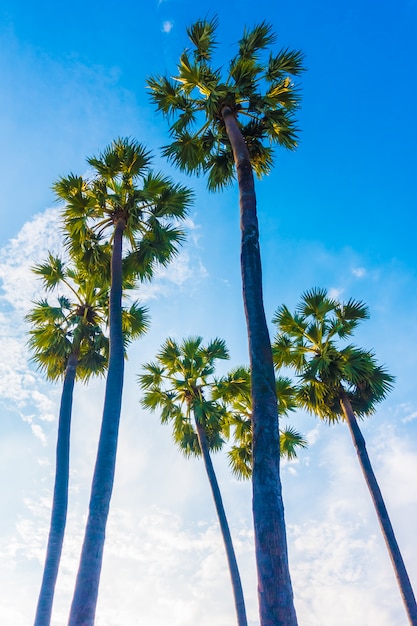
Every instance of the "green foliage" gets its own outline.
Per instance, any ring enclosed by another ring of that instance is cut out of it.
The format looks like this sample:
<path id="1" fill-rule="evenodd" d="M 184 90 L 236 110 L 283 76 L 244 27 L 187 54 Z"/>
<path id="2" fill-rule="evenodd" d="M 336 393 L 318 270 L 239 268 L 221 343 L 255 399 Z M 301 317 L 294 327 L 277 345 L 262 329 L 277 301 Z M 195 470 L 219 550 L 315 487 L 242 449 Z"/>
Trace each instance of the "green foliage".
<path id="1" fill-rule="evenodd" d="M 278 332 L 273 344 L 273 354 L 276 367 L 287 366 L 294 368 L 300 381 L 296 394 L 297 403 L 307 410 L 329 421 L 336 421 L 342 417 L 343 413 L 340 401 L 345 394 L 350 402 L 355 413 L 360 417 L 371 414 L 375 409 L 376 404 L 384 399 L 392 387 L 394 379 L 383 366 L 378 364 L 373 352 L 362 349 L 350 344 L 343 347 L 339 342 L 351 337 L 359 322 L 369 317 L 368 307 L 362 302 L 351 299 L 344 304 L 330 297 L 325 289 L 315 288 L 304 293 L 295 313 L 291 314 L 287 307 L 283 305 L 278 308 L 273 321 L 277 326 Z"/>
<path id="2" fill-rule="evenodd" d="M 64 376 L 69 357 L 73 354 L 77 356 L 77 378 L 86 381 L 92 374 L 103 374 L 107 366 L 108 352 L 108 340 L 103 331 L 107 314 L 108 285 L 97 286 L 93 278 L 88 279 L 84 271 L 67 265 L 59 258 L 49 254 L 47 261 L 34 267 L 33 271 L 41 278 L 44 289 L 51 291 L 60 288 L 70 295 L 59 295 L 56 299 L 57 305 L 53 306 L 45 299 L 36 302 L 32 310 L 27 314 L 26 319 L 33 326 L 29 333 L 29 346 L 33 354 L 32 359 L 51 381 Z"/>
<path id="3" fill-rule="evenodd" d="M 203 426 L 209 449 L 213 451 L 219 450 L 223 444 L 222 428 L 226 415 L 225 407 L 213 398 L 208 399 L 204 396 L 213 384 L 211 377 L 214 372 L 216 361 L 228 359 L 229 355 L 224 340 L 217 338 L 203 345 L 201 337 L 189 337 L 178 344 L 173 338 L 168 338 L 157 355 L 156 361 L 143 365 L 144 373 L 139 376 L 139 385 L 145 393 L 141 401 L 142 406 L 152 411 L 160 411 L 161 423 L 171 423 L 173 439 L 185 455 L 200 455 L 201 451 L 194 422 Z"/>
<path id="4" fill-rule="evenodd" d="M 187 29 L 192 48 L 182 53 L 174 77 L 156 76 L 150 77 L 147 82 L 152 101 L 163 115 L 169 119 L 172 142 L 164 148 L 164 155 L 182 170 L 190 174 L 208 173 L 208 188 L 213 191 L 226 187 L 233 181 L 235 175 L 233 153 L 225 129 L 223 114 L 225 107 L 229 107 L 236 119 L 248 147 L 253 168 L 258 178 L 268 174 L 273 164 L 273 145 L 277 143 L 291 150 L 297 146 L 297 130 L 294 119 L 294 113 L 299 104 L 299 93 L 292 79 L 303 71 L 303 56 L 301 52 L 284 49 L 268 55 L 267 50 L 277 39 L 269 24 L 263 22 L 246 31 L 238 43 L 238 52 L 231 60 L 226 70 L 212 66 L 213 54 L 216 47 L 217 17 L 210 20 L 199 20 Z"/>
<path id="5" fill-rule="evenodd" d="M 41 278 L 44 289 L 48 291 L 60 289 L 69 295 L 57 295 L 55 307 L 45 299 L 39 300 L 25 318 L 32 326 L 29 335 L 28 344 L 33 354 L 32 359 L 50 380 L 56 380 L 64 376 L 69 357 L 73 355 L 77 355 L 77 366 L 76 375 L 79 380 L 86 381 L 93 375 L 102 375 L 106 372 L 109 353 L 109 340 L 105 333 L 108 323 L 108 306 L 109 284 L 104 280 L 98 281 L 96 275 L 89 275 L 84 268 L 65 263 L 59 258 L 49 254 L 48 260 L 34 267 L 33 271 Z M 147 330 L 149 323 L 147 311 L 135 301 L 129 308 L 122 311 L 123 334 L 125 349 L 129 343 Z"/>
<path id="6" fill-rule="evenodd" d="M 187 33 L 195 48 L 194 55 L 197 62 L 207 61 L 211 60 L 212 53 L 216 45 L 215 36 L 214 38 L 215 32 L 218 26 L 218 20 L 216 17 L 209 20 L 199 20 L 193 24 L 190 28 L 187 28 Z"/>
<path id="7" fill-rule="evenodd" d="M 129 138 L 120 138 L 112 142 L 100 155 L 86 159 L 92 168 L 92 174 L 86 179 L 71 174 L 57 181 L 54 185 L 55 194 L 66 203 L 63 210 L 67 250 L 89 273 L 96 272 L 110 281 L 109 273 L 112 237 L 116 224 L 123 225 L 123 235 L 127 243 L 123 261 L 125 282 L 137 278 L 150 278 L 157 264 L 165 265 L 175 255 L 184 236 L 182 229 L 178 227 L 179 222 L 184 219 L 192 199 L 192 192 L 184 186 L 174 183 L 170 178 L 149 170 L 151 159 L 150 153 L 139 143 Z"/>
<path id="8" fill-rule="evenodd" d="M 226 407 L 224 431 L 229 438 L 232 430 L 234 443 L 228 453 L 230 467 L 234 475 L 240 479 L 249 479 L 252 475 L 252 433 L 251 416 L 252 412 L 250 386 L 250 368 L 240 366 L 232 370 L 225 376 L 217 379 L 212 391 L 212 396 L 223 401 Z M 289 378 L 277 377 L 276 382 L 276 390 L 279 415 L 284 416 L 296 409 L 296 390 Z M 282 457 L 291 460 L 297 456 L 297 448 L 308 446 L 301 434 L 292 427 L 280 428 L 280 453 Z"/>

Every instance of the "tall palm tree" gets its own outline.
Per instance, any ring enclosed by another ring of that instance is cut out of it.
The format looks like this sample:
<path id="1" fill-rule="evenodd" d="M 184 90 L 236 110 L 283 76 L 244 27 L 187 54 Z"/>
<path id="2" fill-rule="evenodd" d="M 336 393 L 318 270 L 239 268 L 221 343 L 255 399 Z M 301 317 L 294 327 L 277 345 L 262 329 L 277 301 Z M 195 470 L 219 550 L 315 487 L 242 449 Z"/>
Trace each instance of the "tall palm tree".
<path id="1" fill-rule="evenodd" d="M 273 345 L 275 362 L 278 367 L 285 365 L 294 367 L 301 381 L 297 398 L 301 406 L 328 422 L 346 421 L 355 447 L 360 465 L 372 499 L 383 535 L 393 566 L 410 624 L 417 626 L 417 606 L 413 591 L 382 495 L 370 462 L 364 439 L 356 419 L 372 414 L 378 402 L 382 401 L 393 385 L 394 379 L 377 361 L 373 352 L 361 349 L 350 344 L 342 347 L 339 341 L 350 337 L 360 321 L 369 317 L 368 309 L 364 303 L 350 299 L 345 305 L 330 297 L 325 289 L 316 288 L 304 293 L 294 315 L 284 305 L 278 308 L 274 320 L 279 331 Z"/>
<path id="2" fill-rule="evenodd" d="M 112 244 L 111 262 L 111 279 L 109 313 L 110 319 L 109 329 L 110 349 L 102 422 L 92 486 L 88 517 L 69 621 L 70 626 L 90 625 L 94 623 L 106 528 L 113 486 L 124 377 L 124 347 L 122 311 L 122 291 L 123 267 L 127 276 L 143 279 L 151 277 L 156 263 L 166 265 L 176 253 L 184 234 L 175 224 L 185 217 L 192 195 L 186 187 L 174 183 L 167 177 L 149 172 L 150 155 L 141 144 L 127 137 L 116 140 L 97 157 L 87 159 L 93 173 L 88 178 L 72 175 L 60 179 L 54 186 L 57 196 L 65 201 L 64 218 L 70 253 L 82 255 L 93 231 L 98 240 L 105 238 Z M 99 279 L 101 271 L 94 255 L 82 260 Z M 127 243 L 123 257 L 123 241 Z"/>
<path id="3" fill-rule="evenodd" d="M 184 454 L 202 456 L 212 493 L 224 542 L 232 584 L 238 624 L 242 626 L 247 626 L 247 621 L 242 587 L 231 536 L 216 476 L 210 455 L 210 450 L 219 450 L 224 443 L 221 433 L 226 411 L 224 406 L 217 401 L 206 397 L 214 382 L 212 378 L 215 368 L 215 362 L 220 359 L 228 359 L 229 355 L 224 340 L 216 339 L 203 346 L 201 337 L 187 338 L 180 344 L 169 338 L 163 345 L 154 362 L 144 365 L 145 373 L 139 376 L 139 382 L 145 393 L 142 402 L 143 406 L 153 411 L 160 410 L 162 423 L 173 422 L 173 438 Z"/>
<path id="4" fill-rule="evenodd" d="M 262 280 L 256 200 L 253 172 L 260 178 L 271 170 L 273 159 L 272 144 L 278 144 L 290 149 L 296 148 L 296 132 L 293 115 L 299 100 L 292 78 L 302 71 L 302 53 L 285 49 L 266 58 L 261 56 L 276 39 L 270 26 L 264 21 L 242 35 L 237 52 L 225 70 L 212 65 L 217 21 L 216 17 L 211 20 L 199 20 L 186 30 L 193 46 L 192 51 L 185 50 L 181 56 L 176 75 L 172 78 L 161 76 L 151 77 L 148 81 L 152 101 L 165 116 L 172 119 L 170 130 L 173 142 L 165 148 L 165 155 L 187 173 L 208 173 L 208 189 L 217 190 L 229 184 L 237 177 L 240 197 L 241 267 L 244 305 L 248 332 L 253 416 L 253 510 L 261 626 L 293 626 L 297 624 L 288 564 L 287 546 L 279 467 L 279 448 L 277 404 L 275 394 L 275 382 L 270 341 L 263 304 Z"/>
<path id="5" fill-rule="evenodd" d="M 251 416 L 252 412 L 250 388 L 250 368 L 240 366 L 232 370 L 227 374 L 216 381 L 212 394 L 215 399 L 221 399 L 228 408 L 227 419 L 224 428 L 229 439 L 231 427 L 233 430 L 234 444 L 228 452 L 229 462 L 233 474 L 240 479 L 252 479 L 252 423 Z M 289 460 L 296 458 L 298 449 L 307 447 L 307 442 L 299 432 L 292 426 L 288 426 L 279 429 L 280 447 L 280 456 Z M 276 380 L 276 391 L 279 416 L 285 416 L 297 408 L 295 397 L 295 389 L 289 378 L 278 376 Z"/>
<path id="6" fill-rule="evenodd" d="M 33 326 L 29 333 L 29 345 L 33 353 L 33 360 L 51 381 L 63 378 L 57 437 L 55 480 L 50 527 L 44 570 L 35 619 L 35 626 L 50 626 L 54 592 L 62 550 L 66 522 L 68 501 L 70 435 L 74 384 L 76 379 L 87 382 L 92 375 L 103 375 L 107 366 L 109 341 L 104 332 L 107 323 L 108 309 L 108 285 L 100 285 L 83 270 L 72 267 L 50 253 L 47 261 L 34 267 L 33 271 L 40 276 L 45 290 L 65 289 L 68 295 L 57 296 L 55 307 L 45 299 L 37 302 L 26 318 Z M 146 311 L 135 302 L 123 315 L 127 339 L 132 340 L 147 328 Z"/>

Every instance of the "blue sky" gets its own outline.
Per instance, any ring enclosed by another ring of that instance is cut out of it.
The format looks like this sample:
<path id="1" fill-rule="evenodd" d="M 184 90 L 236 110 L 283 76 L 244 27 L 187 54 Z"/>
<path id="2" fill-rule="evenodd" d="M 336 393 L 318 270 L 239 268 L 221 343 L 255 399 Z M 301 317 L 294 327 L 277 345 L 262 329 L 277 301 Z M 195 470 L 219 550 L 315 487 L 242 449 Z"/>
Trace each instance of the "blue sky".
<path id="1" fill-rule="evenodd" d="M 48 385 L 28 361 L 23 316 L 40 292 L 29 267 L 60 247 L 58 210 L 50 187 L 61 174 L 86 172 L 85 158 L 98 153 L 116 136 L 133 136 L 154 150 L 156 166 L 196 188 L 196 198 L 188 224 L 189 237 L 176 264 L 138 292 L 152 314 L 151 332 L 131 349 L 127 367 L 119 455 L 97 616 L 97 626 L 133 625 L 220 626 L 233 622 L 233 603 L 216 519 L 201 462 L 184 460 L 171 443 L 169 430 L 140 409 L 136 376 L 167 336 L 224 336 L 231 353 L 230 367 L 248 361 L 240 287 L 237 189 L 216 196 L 206 194 L 204 182 L 179 175 L 158 156 L 158 148 L 166 142 L 166 126 L 150 106 L 144 85 L 147 74 L 172 72 L 186 42 L 185 27 L 198 17 L 219 15 L 219 64 L 232 56 L 243 27 L 267 19 L 278 34 L 277 46 L 304 50 L 307 70 L 301 78 L 300 145 L 296 153 L 277 152 L 274 173 L 257 185 L 267 319 L 283 301 L 292 309 L 305 289 L 324 286 L 342 299 L 361 298 L 370 306 L 371 317 L 358 331 L 355 341 L 375 352 L 397 378 L 395 388 L 375 416 L 363 423 L 363 430 L 411 578 L 417 587 L 417 551 L 414 538 L 417 513 L 417 403 L 415 394 L 417 286 L 415 243 L 416 47 L 417 2 L 319 2 L 277 3 L 161 1 L 141 5 L 123 1 L 64 5 L 4 0 L 0 9 L 0 119 L 2 192 L 0 196 L 0 332 L 2 351 L 0 358 L 0 482 L 0 613 L 5 626 L 26 626 L 33 618 L 42 569 L 52 489 L 59 385 Z M 405 626 L 406 620 L 392 571 L 348 434 L 343 424 L 331 428 L 299 413 L 291 419 L 311 443 L 296 462 L 283 464 L 282 475 L 295 599 L 300 623 L 309 626 L 359 625 Z M 78 561 L 101 414 L 102 382 L 75 390 L 70 513 L 62 567 L 57 589 L 54 624 L 65 625 Z M 214 457 L 236 543 L 251 626 L 258 624 L 249 487 L 231 478 L 224 456 Z"/>

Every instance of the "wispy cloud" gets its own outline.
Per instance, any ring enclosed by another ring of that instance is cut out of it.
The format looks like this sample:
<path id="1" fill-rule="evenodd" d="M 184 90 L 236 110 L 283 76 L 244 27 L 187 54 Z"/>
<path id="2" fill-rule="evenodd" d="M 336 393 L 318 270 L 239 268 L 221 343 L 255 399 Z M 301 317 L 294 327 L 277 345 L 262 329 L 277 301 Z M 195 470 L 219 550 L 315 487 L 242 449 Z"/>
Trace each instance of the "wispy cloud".
<path id="1" fill-rule="evenodd" d="M 352 268 L 352 273 L 355 277 L 359 278 L 363 278 L 366 274 L 367 273 L 365 268 L 363 267 Z"/>
<path id="2" fill-rule="evenodd" d="M 39 281 L 31 270 L 32 266 L 44 260 L 49 250 L 56 255 L 62 250 L 62 239 L 60 229 L 60 214 L 58 208 L 50 208 L 38 214 L 24 225 L 16 237 L 10 240 L 0 251 L 0 281 L 2 290 L 1 299 L 6 302 L 21 315 L 26 313 L 39 292 Z"/>
<path id="3" fill-rule="evenodd" d="M 342 294 L 344 290 L 341 288 L 330 288 L 328 291 L 328 293 L 329 297 L 335 299 L 339 299 Z"/>
<path id="4" fill-rule="evenodd" d="M 162 25 L 162 32 L 166 33 L 170 33 L 173 28 L 174 25 L 172 21 L 166 20 L 168 21 L 164 21 Z"/>
<path id="5" fill-rule="evenodd" d="M 402 421 L 404 424 L 408 423 L 417 419 L 417 411 L 414 411 L 402 419 Z"/>

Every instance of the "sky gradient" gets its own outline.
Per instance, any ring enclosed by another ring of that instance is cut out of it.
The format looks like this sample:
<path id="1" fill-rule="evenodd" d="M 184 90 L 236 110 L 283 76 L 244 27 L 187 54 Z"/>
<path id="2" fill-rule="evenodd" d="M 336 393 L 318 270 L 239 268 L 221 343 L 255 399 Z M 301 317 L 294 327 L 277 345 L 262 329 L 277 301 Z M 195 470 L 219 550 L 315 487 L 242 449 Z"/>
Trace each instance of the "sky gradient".
<path id="1" fill-rule="evenodd" d="M 52 181 L 71 172 L 86 173 L 86 157 L 95 155 L 118 136 L 133 136 L 153 151 L 155 167 L 194 187 L 196 196 L 187 224 L 188 238 L 177 260 L 151 284 L 141 286 L 137 294 L 152 314 L 150 332 L 129 349 L 116 478 L 110 515 L 97 614 L 96 626 L 223 626 L 234 623 L 233 600 L 218 526 L 201 460 L 184 460 L 171 441 L 170 430 L 140 408 L 136 376 L 167 337 L 203 336 L 205 341 L 219 336 L 225 339 L 232 357 L 221 372 L 247 361 L 247 344 L 240 285 L 238 200 L 236 187 L 216 196 L 206 193 L 204 180 L 181 176 L 158 155 L 167 138 L 165 124 L 150 105 L 144 82 L 148 74 L 171 74 L 186 43 L 185 27 L 198 18 L 219 15 L 219 65 L 232 57 L 244 26 L 267 20 L 278 34 L 277 46 L 303 50 L 307 70 L 298 81 L 303 101 L 297 116 L 301 142 L 296 152 L 277 151 L 274 172 L 257 185 L 266 314 L 269 321 L 280 303 L 294 308 L 302 292 L 314 286 L 327 288 L 340 299 L 356 298 L 367 302 L 372 316 L 356 332 L 354 342 L 373 351 L 396 378 L 395 388 L 373 417 L 362 423 L 364 436 L 413 585 L 417 588 L 417 549 L 415 539 L 417 510 L 417 408 L 415 374 L 417 367 L 417 303 L 415 146 L 417 138 L 415 115 L 417 53 L 415 35 L 417 4 L 414 0 L 341 4 L 327 1 L 278 4 L 266 2 L 199 3 L 177 0 L 146 3 L 146 9 L 123 0 L 116 7 L 110 2 L 48 6 L 26 0 L 4 0 L 0 9 L 0 117 L 2 192 L 0 199 L 0 406 L 0 616 L 4 626 L 26 626 L 33 621 L 42 572 L 51 504 L 60 385 L 47 384 L 29 361 L 24 316 L 41 291 L 29 267 L 61 249 L 58 208 L 51 190 Z M 306 435 L 310 446 L 293 462 L 281 465 L 294 595 L 300 626 L 406 626 L 407 621 L 383 541 L 346 427 L 342 424 L 330 427 L 301 412 L 288 421 Z M 82 540 L 102 409 L 103 381 L 95 381 L 87 387 L 77 384 L 74 399 L 69 520 L 53 615 L 54 626 L 66 624 Z M 250 626 L 258 624 L 253 548 L 250 486 L 231 477 L 224 454 L 214 458 L 241 570 Z"/>

